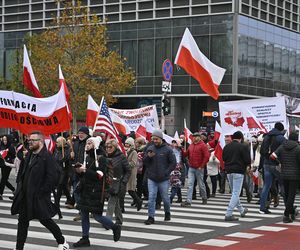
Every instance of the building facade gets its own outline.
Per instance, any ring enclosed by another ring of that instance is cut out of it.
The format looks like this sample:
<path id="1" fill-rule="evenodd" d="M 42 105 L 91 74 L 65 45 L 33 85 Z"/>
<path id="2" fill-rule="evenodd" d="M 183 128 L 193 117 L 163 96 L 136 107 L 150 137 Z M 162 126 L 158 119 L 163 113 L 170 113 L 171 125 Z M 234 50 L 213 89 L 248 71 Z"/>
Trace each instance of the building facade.
<path id="1" fill-rule="evenodd" d="M 81 3 L 88 6 L 91 13 L 95 14 L 108 21 L 109 47 L 120 52 L 122 56 L 127 58 L 127 64 L 134 69 L 136 74 L 137 84 L 125 94 L 120 96 L 117 107 L 126 107 L 130 108 L 150 104 L 156 104 L 160 110 L 162 75 L 162 63 L 167 58 L 174 61 L 179 44 L 185 28 L 189 28 L 202 52 L 214 63 L 226 69 L 224 78 L 219 88 L 221 95 L 219 101 L 266 96 L 274 96 L 278 91 L 291 96 L 299 97 L 300 79 L 300 35 L 299 31 L 300 1 L 295 0 L 161 0 L 86 0 Z M 22 46 L 24 35 L 29 32 L 37 32 L 49 26 L 53 17 L 58 15 L 64 7 L 64 1 L 57 5 L 54 0 L 0 0 L 1 6 L 0 59 L 0 75 L 6 78 L 10 77 L 9 67 L 13 62 L 14 49 Z M 213 126 L 215 119 L 202 117 L 202 111 L 211 111 L 218 110 L 218 103 L 208 96 L 200 89 L 199 84 L 181 69 L 175 66 L 172 80 L 171 107 L 171 114 L 166 117 L 167 132 L 171 134 L 176 130 L 181 130 L 183 126 L 183 118 L 186 118 L 192 130 L 196 130 L 201 126 Z"/>

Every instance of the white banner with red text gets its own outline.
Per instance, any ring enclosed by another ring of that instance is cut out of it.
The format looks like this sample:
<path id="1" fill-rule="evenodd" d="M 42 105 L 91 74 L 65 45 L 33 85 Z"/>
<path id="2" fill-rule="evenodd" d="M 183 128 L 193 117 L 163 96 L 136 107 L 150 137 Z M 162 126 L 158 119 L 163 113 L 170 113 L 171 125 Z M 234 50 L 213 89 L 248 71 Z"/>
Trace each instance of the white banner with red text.
<path id="1" fill-rule="evenodd" d="M 270 131 L 274 126 L 276 122 L 282 122 L 287 130 L 286 110 L 285 101 L 283 97 L 271 97 L 267 98 L 246 100 L 237 101 L 219 102 L 220 119 L 222 130 L 225 135 L 229 135 L 239 130 L 245 133 L 255 134 L 260 131 L 265 132 Z"/>
<path id="2" fill-rule="evenodd" d="M 148 122 L 154 127 L 157 128 L 159 127 L 159 122 L 157 112 L 156 105 L 152 105 L 144 107 L 137 109 L 119 109 L 109 108 L 110 112 L 116 115 L 121 119 L 130 127 L 131 131 L 136 131 L 136 130 L 142 122 L 143 118 L 146 117 Z"/>
<path id="3" fill-rule="evenodd" d="M 35 130 L 40 131 L 46 135 L 52 134 L 69 130 L 70 128 L 70 122 L 68 116 L 68 112 L 66 104 L 66 99 L 64 89 L 60 88 L 59 92 L 51 97 L 43 98 L 37 98 L 11 91 L 0 90 L 0 127 L 10 128 L 14 128 L 25 134 L 27 134 Z"/>

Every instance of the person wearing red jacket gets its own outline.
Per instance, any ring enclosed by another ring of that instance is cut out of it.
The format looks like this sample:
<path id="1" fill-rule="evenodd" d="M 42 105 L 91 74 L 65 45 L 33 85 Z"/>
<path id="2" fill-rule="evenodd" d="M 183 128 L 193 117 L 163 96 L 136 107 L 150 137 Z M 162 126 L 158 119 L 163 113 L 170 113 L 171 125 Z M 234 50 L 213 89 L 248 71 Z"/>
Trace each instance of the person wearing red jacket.
<path id="1" fill-rule="evenodd" d="M 207 147 L 205 143 L 201 140 L 200 133 L 197 132 L 193 134 L 193 143 L 189 146 L 188 150 L 184 152 L 184 157 L 188 157 L 190 166 L 188 172 L 188 183 L 187 200 L 180 205 L 186 207 L 191 206 L 192 197 L 193 191 L 193 187 L 196 178 L 199 186 L 200 193 L 202 197 L 202 204 L 207 204 L 207 195 L 205 186 L 203 178 L 204 176 L 204 170 L 205 166 L 209 160 L 210 154 Z"/>

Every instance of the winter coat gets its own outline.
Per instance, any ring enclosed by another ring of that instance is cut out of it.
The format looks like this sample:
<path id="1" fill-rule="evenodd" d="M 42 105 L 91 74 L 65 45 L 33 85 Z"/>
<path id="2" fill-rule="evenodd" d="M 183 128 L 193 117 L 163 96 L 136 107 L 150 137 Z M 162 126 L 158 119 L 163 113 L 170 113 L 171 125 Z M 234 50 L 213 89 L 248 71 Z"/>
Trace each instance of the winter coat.
<path id="1" fill-rule="evenodd" d="M 116 149 L 112 154 L 108 155 L 107 159 L 108 163 L 108 172 L 107 181 L 111 186 L 112 184 L 114 179 L 116 180 L 115 182 L 119 183 L 118 188 L 119 190 L 111 190 L 111 189 L 116 187 L 114 187 L 110 186 L 108 192 L 112 195 L 113 195 L 114 191 L 116 191 L 117 194 L 121 192 L 119 191 L 124 188 L 125 189 L 131 174 L 131 168 L 129 165 L 128 161 L 123 153 L 118 149 Z"/>
<path id="2" fill-rule="evenodd" d="M 246 170 L 246 167 L 251 164 L 250 150 L 247 144 L 237 142 L 239 141 L 233 140 L 232 142 L 228 144 L 224 147 L 222 156 L 225 166 L 225 171 L 228 173 L 235 173 L 244 174 Z"/>
<path id="3" fill-rule="evenodd" d="M 107 160 L 104 156 L 100 156 L 98 160 L 99 164 L 96 168 L 95 159 L 95 154 L 93 149 L 89 151 L 91 152 L 87 152 L 86 161 L 86 167 L 87 169 L 85 173 L 80 173 L 80 198 L 77 207 L 80 211 L 81 210 L 93 213 L 102 214 L 103 210 L 104 202 L 105 182 L 105 178 L 107 173 Z M 97 170 L 103 171 L 104 175 L 101 179 L 98 179 L 97 174 Z"/>
<path id="4" fill-rule="evenodd" d="M 130 190 L 135 191 L 137 183 L 137 167 L 138 155 L 136 151 L 137 150 L 132 149 L 131 148 L 129 152 L 127 152 L 127 158 L 129 165 L 131 169 L 131 174 L 127 184 L 127 190 Z"/>
<path id="5" fill-rule="evenodd" d="M 153 144 L 149 146 L 146 150 L 146 152 L 144 158 L 144 163 L 147 167 L 147 177 L 153 181 L 157 182 L 161 182 L 169 179 L 170 177 L 170 173 L 175 169 L 176 165 L 176 159 L 174 154 L 172 148 L 168 146 L 164 141 L 160 146 L 156 146 Z M 151 151 L 155 153 L 155 155 L 154 156 L 150 158 L 147 153 Z"/>
<path id="6" fill-rule="evenodd" d="M 171 172 L 170 177 L 170 183 L 171 187 L 180 187 L 182 186 L 181 175 L 181 170 L 182 164 L 180 164 L 178 163 L 173 171 Z"/>
<path id="7" fill-rule="evenodd" d="M 85 148 L 86 143 L 87 139 L 91 136 L 87 136 L 84 140 L 76 140 L 74 143 L 73 148 L 75 155 L 75 157 L 73 161 L 71 162 L 74 164 L 79 163 L 77 162 L 82 163 L 84 162 Z"/>
<path id="8" fill-rule="evenodd" d="M 282 179 L 291 180 L 300 180 L 300 145 L 295 141 L 289 140 L 285 142 L 280 146 L 279 146 L 275 152 L 281 164 L 281 175 Z"/>
<path id="9" fill-rule="evenodd" d="M 184 156 L 187 157 L 188 157 L 190 167 L 195 168 L 204 168 L 209 160 L 210 154 L 208 150 L 207 145 L 202 141 L 197 142 L 199 143 L 192 143 L 188 148 L 186 152 L 184 152 Z"/>
<path id="10" fill-rule="evenodd" d="M 7 141 L 8 140 L 6 145 L 5 146 L 2 142 L 0 146 L 0 151 L 7 150 L 7 153 L 4 159 L 6 162 L 14 164 L 14 160 L 16 156 L 16 152 L 14 147 L 11 143 L 9 137 L 7 137 Z M 1 160 L 0 163 L 0 167 L 5 167 L 5 164 L 3 160 Z"/>
<path id="11" fill-rule="evenodd" d="M 63 182 L 63 172 L 70 173 L 72 172 L 70 160 L 70 150 L 69 146 L 65 146 L 64 149 L 64 155 L 63 157 L 62 147 L 56 147 L 54 152 L 53 155 L 57 163 L 60 167 L 62 171 L 61 170 L 62 174 L 61 177 L 59 181 L 59 184 L 62 184 Z"/>
<path id="12" fill-rule="evenodd" d="M 261 155 L 264 159 L 263 158 L 263 163 L 269 165 L 277 165 L 277 162 L 272 160 L 269 158 L 269 154 L 266 154 L 266 148 L 270 148 L 271 153 L 275 151 L 282 143 L 286 141 L 286 139 L 284 136 L 285 132 L 283 131 L 279 131 L 278 129 L 274 128 L 272 130 L 267 133 L 264 137 L 260 150 Z M 267 146 L 265 145 L 268 144 Z"/>
<path id="13" fill-rule="evenodd" d="M 56 162 L 52 155 L 47 150 L 44 146 L 38 154 L 28 153 L 21 164 L 17 180 L 17 188 L 11 210 L 12 215 L 17 214 L 26 206 L 27 216 L 28 220 L 34 219 L 43 220 L 52 218 L 59 210 L 51 200 L 51 193 L 54 189 L 58 178 L 56 168 Z"/>

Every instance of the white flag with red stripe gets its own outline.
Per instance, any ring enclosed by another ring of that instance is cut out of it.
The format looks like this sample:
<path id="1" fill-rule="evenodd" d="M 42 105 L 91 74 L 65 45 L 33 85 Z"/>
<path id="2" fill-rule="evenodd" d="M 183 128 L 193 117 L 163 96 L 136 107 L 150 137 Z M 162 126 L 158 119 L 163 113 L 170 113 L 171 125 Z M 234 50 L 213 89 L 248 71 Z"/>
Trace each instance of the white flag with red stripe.
<path id="1" fill-rule="evenodd" d="M 199 49 L 193 37 L 188 28 L 186 28 L 177 53 L 174 63 L 185 69 L 185 71 L 198 81 L 202 90 L 216 100 L 219 96 L 219 92 L 218 88 L 222 80 L 226 70 L 216 65 L 209 60 Z"/>
<path id="2" fill-rule="evenodd" d="M 61 65 L 59 63 L 59 83 L 60 87 L 63 86 L 65 93 L 67 104 L 68 114 L 70 122 L 72 119 L 72 114 L 71 109 L 69 104 L 70 98 L 70 94 L 67 87 L 66 82 L 61 69 Z"/>
<path id="3" fill-rule="evenodd" d="M 190 144 L 192 144 L 192 135 L 191 131 L 187 128 L 186 123 L 186 119 L 184 119 L 184 131 L 185 141 Z"/>
<path id="4" fill-rule="evenodd" d="M 225 136 L 223 132 L 222 134 L 222 129 L 217 121 L 215 124 L 215 136 L 214 138 L 218 140 L 218 142 L 215 148 L 215 155 L 218 160 L 219 160 L 221 168 L 224 168 L 224 162 L 222 157 L 223 149 L 225 146 Z"/>
<path id="5" fill-rule="evenodd" d="M 52 135 L 45 135 L 44 138 L 45 143 L 47 150 L 51 153 L 53 153 L 55 149 L 56 145 L 51 136 Z"/>
<path id="6" fill-rule="evenodd" d="M 33 94 L 33 96 L 40 98 L 43 97 L 39 90 L 32 68 L 29 58 L 27 50 L 25 45 L 24 44 L 23 59 L 23 83 L 26 88 Z"/>
<path id="7" fill-rule="evenodd" d="M 100 107 L 99 106 L 94 100 L 91 95 L 88 95 L 88 101 L 86 113 L 86 125 L 92 127 L 95 125 L 95 122 L 97 118 Z"/>

